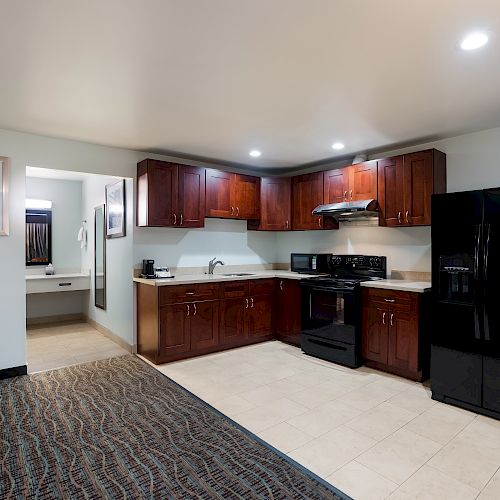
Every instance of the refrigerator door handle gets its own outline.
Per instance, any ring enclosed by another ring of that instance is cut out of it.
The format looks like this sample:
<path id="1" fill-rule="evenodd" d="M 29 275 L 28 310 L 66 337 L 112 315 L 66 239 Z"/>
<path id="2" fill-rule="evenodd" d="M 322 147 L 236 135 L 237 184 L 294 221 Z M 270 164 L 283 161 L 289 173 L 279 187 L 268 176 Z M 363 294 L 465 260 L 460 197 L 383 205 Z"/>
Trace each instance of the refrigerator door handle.
<path id="1" fill-rule="evenodd" d="M 480 323 L 479 314 L 477 306 L 474 309 L 474 335 L 477 340 L 480 340 L 481 338 Z"/>
<path id="2" fill-rule="evenodd" d="M 479 257 L 480 247 L 481 229 L 481 225 L 477 225 L 476 228 L 476 238 L 474 250 L 474 278 L 476 281 L 479 277 Z"/>
<path id="3" fill-rule="evenodd" d="M 484 282 L 486 286 L 488 279 L 488 270 L 489 256 L 490 244 L 491 228 L 491 224 L 485 224 L 485 230 L 486 232 L 484 246 L 484 265 L 483 270 Z M 488 312 L 488 308 L 486 303 L 484 303 L 483 316 L 483 320 L 484 336 L 485 340 L 490 341 L 490 333 Z"/>

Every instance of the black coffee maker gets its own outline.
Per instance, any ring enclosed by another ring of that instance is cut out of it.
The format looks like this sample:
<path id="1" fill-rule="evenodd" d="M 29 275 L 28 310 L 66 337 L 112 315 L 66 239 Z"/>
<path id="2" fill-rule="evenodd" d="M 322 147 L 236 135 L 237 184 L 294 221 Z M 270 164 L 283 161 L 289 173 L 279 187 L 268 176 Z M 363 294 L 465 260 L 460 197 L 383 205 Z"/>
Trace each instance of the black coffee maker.
<path id="1" fill-rule="evenodd" d="M 141 278 L 153 279 L 156 277 L 155 272 L 154 260 L 148 259 L 143 259 L 143 264 Z"/>

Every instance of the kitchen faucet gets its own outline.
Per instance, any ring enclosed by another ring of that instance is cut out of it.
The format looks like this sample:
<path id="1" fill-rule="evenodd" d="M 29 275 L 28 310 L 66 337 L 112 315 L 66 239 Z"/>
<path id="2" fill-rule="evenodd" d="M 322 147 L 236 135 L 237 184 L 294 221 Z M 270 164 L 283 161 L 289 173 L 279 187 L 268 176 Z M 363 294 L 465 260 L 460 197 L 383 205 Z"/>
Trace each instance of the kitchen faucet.
<path id="1" fill-rule="evenodd" d="M 210 262 L 209 260 L 208 273 L 208 274 L 212 275 L 217 264 L 224 265 L 224 262 L 220 261 L 219 259 L 217 262 L 215 256 Z"/>

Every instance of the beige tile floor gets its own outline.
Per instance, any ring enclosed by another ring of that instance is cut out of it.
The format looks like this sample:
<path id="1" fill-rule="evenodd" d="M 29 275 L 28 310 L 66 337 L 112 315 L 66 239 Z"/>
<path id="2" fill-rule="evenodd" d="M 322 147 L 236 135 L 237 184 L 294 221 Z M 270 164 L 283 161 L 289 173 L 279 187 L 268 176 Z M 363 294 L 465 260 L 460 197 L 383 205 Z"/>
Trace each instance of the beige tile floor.
<path id="1" fill-rule="evenodd" d="M 306 356 L 297 348 L 278 342 L 268 342 L 261 344 L 183 361 L 157 366 L 161 371 L 272 445 L 356 499 L 475 499 L 500 499 L 500 422 L 433 401 L 428 388 L 420 384 L 365 368 L 352 370 Z"/>
<path id="2" fill-rule="evenodd" d="M 83 322 L 75 322 L 38 326 L 29 326 L 27 332 L 28 372 L 33 373 L 96 360 L 127 354 L 127 351 L 103 335 L 88 324 Z"/>

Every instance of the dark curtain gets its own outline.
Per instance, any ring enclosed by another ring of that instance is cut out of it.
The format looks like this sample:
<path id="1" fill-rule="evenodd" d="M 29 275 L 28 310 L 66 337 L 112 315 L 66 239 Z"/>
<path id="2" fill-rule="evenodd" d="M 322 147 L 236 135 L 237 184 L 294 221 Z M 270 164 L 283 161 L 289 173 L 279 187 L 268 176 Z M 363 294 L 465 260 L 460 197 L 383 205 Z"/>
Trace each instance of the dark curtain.
<path id="1" fill-rule="evenodd" d="M 27 262 L 48 262 L 48 224 L 44 223 L 26 223 L 26 258 Z"/>

